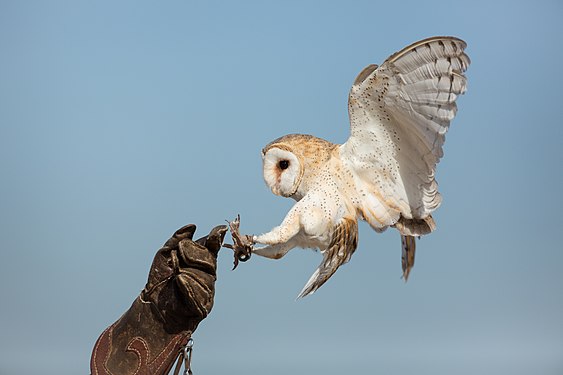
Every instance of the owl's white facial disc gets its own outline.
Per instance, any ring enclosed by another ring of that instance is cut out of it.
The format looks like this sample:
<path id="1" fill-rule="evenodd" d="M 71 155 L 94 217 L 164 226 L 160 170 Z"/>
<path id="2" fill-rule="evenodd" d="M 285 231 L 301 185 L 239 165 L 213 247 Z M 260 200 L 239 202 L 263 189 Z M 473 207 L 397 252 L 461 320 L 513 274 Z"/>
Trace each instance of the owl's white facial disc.
<path id="1" fill-rule="evenodd" d="M 295 154 L 290 151 L 276 147 L 272 147 L 267 150 L 263 157 L 263 169 L 264 179 L 266 183 L 270 188 L 274 194 L 286 197 L 289 197 L 295 194 L 300 184 L 303 172 L 301 163 Z"/>

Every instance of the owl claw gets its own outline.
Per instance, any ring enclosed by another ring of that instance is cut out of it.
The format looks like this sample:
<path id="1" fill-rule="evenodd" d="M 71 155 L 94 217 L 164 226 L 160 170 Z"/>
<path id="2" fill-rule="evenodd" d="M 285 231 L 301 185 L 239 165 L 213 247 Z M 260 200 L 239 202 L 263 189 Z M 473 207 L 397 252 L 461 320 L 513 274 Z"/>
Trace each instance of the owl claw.
<path id="1" fill-rule="evenodd" d="M 251 235 L 241 235 L 239 231 L 240 221 L 240 215 L 237 215 L 236 219 L 232 221 L 227 221 L 230 229 L 232 238 L 234 243 L 233 245 L 228 244 L 224 245 L 224 246 L 233 250 L 234 252 L 234 265 L 233 270 L 237 268 L 239 262 L 245 262 L 250 259 L 254 242 Z"/>

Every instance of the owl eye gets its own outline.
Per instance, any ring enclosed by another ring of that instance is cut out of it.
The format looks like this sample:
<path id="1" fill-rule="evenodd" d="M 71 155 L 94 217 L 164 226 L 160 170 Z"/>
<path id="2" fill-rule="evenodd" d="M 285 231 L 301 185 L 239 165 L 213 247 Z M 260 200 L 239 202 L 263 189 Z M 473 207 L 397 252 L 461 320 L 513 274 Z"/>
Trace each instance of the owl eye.
<path id="1" fill-rule="evenodd" d="M 288 168 L 289 166 L 289 161 L 287 160 L 282 160 L 280 161 L 279 161 L 278 165 L 280 169 L 284 170 Z"/>

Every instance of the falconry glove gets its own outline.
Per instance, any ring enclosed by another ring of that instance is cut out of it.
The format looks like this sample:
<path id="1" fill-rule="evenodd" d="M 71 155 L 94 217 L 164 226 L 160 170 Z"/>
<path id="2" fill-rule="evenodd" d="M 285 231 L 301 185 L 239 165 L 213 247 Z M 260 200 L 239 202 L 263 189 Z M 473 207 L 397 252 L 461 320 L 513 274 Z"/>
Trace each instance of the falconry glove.
<path id="1" fill-rule="evenodd" d="M 185 348 L 198 325 L 210 312 L 213 306 L 216 276 L 217 256 L 227 229 L 226 225 L 215 227 L 208 235 L 196 241 L 191 241 L 196 229 L 196 225 L 187 225 L 177 231 L 173 235 L 156 254 L 151 267 L 146 286 L 126 313 L 103 332 L 96 342 L 91 359 L 91 375 L 152 375 L 167 374 L 181 354 L 187 355 Z"/>

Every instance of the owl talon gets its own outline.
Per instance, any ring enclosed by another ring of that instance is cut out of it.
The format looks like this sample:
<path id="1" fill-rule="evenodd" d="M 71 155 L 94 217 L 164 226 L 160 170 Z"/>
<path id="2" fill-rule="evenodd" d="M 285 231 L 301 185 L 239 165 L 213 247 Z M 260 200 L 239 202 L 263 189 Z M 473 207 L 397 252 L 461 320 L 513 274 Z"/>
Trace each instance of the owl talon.
<path id="1" fill-rule="evenodd" d="M 234 252 L 234 265 L 233 270 L 237 268 L 239 261 L 244 262 L 248 261 L 251 257 L 252 252 L 253 244 L 252 236 L 248 235 L 241 235 L 239 231 L 240 221 L 240 215 L 237 215 L 236 219 L 230 222 L 228 221 L 229 226 L 234 244 L 232 245 L 225 245 L 225 247 L 232 249 Z"/>

